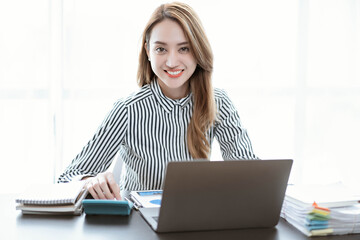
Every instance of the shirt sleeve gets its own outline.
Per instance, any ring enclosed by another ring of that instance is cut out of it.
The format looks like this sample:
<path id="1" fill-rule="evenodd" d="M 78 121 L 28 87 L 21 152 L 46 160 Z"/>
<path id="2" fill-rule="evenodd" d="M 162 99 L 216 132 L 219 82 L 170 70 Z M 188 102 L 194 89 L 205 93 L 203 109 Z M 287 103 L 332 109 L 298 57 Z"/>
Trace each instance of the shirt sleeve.
<path id="1" fill-rule="evenodd" d="M 58 183 L 79 180 L 86 176 L 94 176 L 101 172 L 105 171 L 111 164 L 111 162 L 118 150 L 121 143 L 126 135 L 127 123 L 127 109 L 123 101 L 119 100 L 114 105 L 113 109 L 108 114 L 90 141 L 84 146 L 82 150 L 72 161 L 69 166 L 65 169 L 64 173 L 59 176 Z"/>
<path id="2" fill-rule="evenodd" d="M 215 95 L 218 95 L 217 108 L 218 112 L 217 114 L 217 118 L 215 122 L 215 137 L 219 143 L 223 159 L 226 160 L 253 159 L 258 159 L 258 158 L 253 151 L 251 142 L 246 129 L 243 128 L 241 124 L 240 118 L 237 111 L 225 91 L 219 89 Z"/>

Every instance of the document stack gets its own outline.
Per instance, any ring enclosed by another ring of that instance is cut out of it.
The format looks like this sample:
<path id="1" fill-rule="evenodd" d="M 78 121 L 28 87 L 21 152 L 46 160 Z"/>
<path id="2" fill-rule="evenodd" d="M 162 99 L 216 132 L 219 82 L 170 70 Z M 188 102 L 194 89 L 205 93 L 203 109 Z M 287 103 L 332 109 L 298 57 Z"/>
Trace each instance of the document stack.
<path id="1" fill-rule="evenodd" d="M 308 236 L 344 235 L 347 234 L 360 234 L 360 195 L 350 191 L 341 184 L 332 184 L 334 185 L 322 186 L 288 186 L 281 213 L 281 217 L 303 233 Z"/>
<path id="2" fill-rule="evenodd" d="M 82 204 L 82 200 L 86 197 L 88 192 L 85 186 L 85 181 L 79 181 L 75 182 L 56 184 L 40 185 L 36 185 L 29 187 L 27 191 L 23 193 L 18 197 L 14 200 L 17 204 L 16 209 L 21 210 L 23 214 L 61 214 L 80 215 L 83 210 Z"/>

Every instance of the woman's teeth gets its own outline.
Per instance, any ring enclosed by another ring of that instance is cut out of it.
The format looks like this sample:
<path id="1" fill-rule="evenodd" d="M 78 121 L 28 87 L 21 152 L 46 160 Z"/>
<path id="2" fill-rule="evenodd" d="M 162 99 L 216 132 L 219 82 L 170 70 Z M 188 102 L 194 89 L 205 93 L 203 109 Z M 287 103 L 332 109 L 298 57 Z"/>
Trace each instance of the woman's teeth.
<path id="1" fill-rule="evenodd" d="M 167 71 L 168 73 L 172 75 L 176 75 L 180 73 L 182 71 L 180 70 L 178 71 L 173 72 L 171 71 Z"/>

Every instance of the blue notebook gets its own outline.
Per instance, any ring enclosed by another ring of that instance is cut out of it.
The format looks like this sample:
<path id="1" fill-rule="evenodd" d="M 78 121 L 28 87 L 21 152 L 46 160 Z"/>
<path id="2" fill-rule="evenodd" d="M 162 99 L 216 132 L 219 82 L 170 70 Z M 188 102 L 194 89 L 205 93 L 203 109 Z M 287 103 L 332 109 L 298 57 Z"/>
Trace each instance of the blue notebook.
<path id="1" fill-rule="evenodd" d="M 117 200 L 106 200 L 90 199 L 86 199 L 82 201 L 82 202 L 85 213 L 89 215 L 121 215 L 125 216 L 130 215 L 131 210 L 133 205 L 133 203 L 127 201 Z"/>

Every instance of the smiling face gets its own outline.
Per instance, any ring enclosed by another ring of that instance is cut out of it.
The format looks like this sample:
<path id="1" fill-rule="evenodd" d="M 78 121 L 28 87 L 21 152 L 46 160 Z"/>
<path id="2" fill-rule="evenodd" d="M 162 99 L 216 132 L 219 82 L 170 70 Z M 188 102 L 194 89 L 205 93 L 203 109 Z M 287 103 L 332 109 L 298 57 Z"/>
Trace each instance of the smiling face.
<path id="1" fill-rule="evenodd" d="M 169 19 L 165 19 L 154 26 L 151 33 L 149 41 L 145 46 L 149 59 L 151 62 L 151 67 L 153 71 L 158 78 L 158 82 L 163 93 L 168 97 L 174 99 L 179 99 L 185 97 L 189 92 L 189 83 L 188 81 L 196 69 L 197 63 L 191 51 L 189 43 L 180 25 L 176 22 Z"/>

